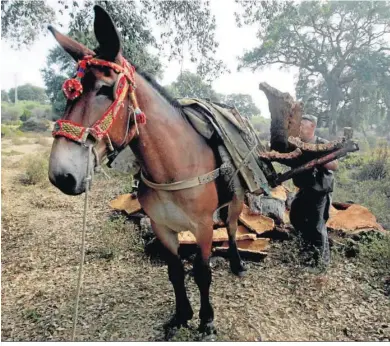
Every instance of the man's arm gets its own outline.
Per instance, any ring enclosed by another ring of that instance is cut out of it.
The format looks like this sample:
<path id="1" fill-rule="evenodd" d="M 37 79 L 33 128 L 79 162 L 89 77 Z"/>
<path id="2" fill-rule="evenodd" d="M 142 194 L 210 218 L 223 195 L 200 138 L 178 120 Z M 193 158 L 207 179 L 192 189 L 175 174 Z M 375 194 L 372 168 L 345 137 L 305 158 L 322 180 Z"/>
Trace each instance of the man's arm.
<path id="1" fill-rule="evenodd" d="M 334 161 L 329 162 L 322 166 L 325 168 L 331 171 L 336 171 L 338 168 L 338 160 L 334 160 Z"/>
<path id="2" fill-rule="evenodd" d="M 338 168 L 338 161 L 336 158 L 336 160 L 329 162 L 322 166 L 323 167 L 331 171 L 336 171 Z M 316 142 L 319 143 L 326 144 L 324 143 L 329 143 L 329 141 L 325 139 L 321 138 L 317 136 L 316 138 Z"/>

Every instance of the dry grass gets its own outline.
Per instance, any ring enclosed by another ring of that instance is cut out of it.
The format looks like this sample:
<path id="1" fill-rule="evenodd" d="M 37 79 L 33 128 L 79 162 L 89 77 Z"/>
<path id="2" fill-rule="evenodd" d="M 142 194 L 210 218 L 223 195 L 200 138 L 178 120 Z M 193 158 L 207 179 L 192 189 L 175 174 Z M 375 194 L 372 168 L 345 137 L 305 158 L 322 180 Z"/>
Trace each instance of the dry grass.
<path id="1" fill-rule="evenodd" d="M 328 275 L 317 275 L 307 272 L 299 263 L 294 242 L 274 243 L 270 254 L 263 263 L 249 263 L 248 275 L 241 279 L 229 274 L 228 263 L 222 259 L 213 269 L 213 280 L 211 292 L 219 341 L 336 341 L 359 341 L 388 340 L 390 336 L 390 301 L 384 290 L 383 277 L 373 276 L 371 270 L 378 274 L 369 256 L 348 259 L 336 253 Z M 63 195 L 51 186 L 15 184 L 14 178 L 23 172 L 23 165 L 6 164 L 2 170 L 2 341 L 70 341 L 73 308 L 78 266 L 82 216 L 83 196 L 73 197 Z M 120 179 L 106 181 L 97 177 L 91 196 L 88 218 L 87 247 L 84 283 L 81 296 L 77 341 L 154 341 L 163 339 L 163 324 L 173 312 L 174 302 L 173 290 L 167 276 L 166 267 L 156 262 L 151 262 L 143 253 L 144 242 L 137 226 L 121 217 L 111 215 L 108 209 L 108 202 L 122 191 Z M 199 309 L 199 294 L 192 277 L 187 274 L 186 281 L 189 297 L 197 317 Z M 174 339 L 180 341 L 199 340 L 196 330 L 198 318 L 194 317 L 189 330 L 181 329 Z"/>
<path id="2" fill-rule="evenodd" d="M 52 139 L 51 138 L 43 137 L 38 137 L 37 139 L 36 137 L 35 144 L 38 144 L 42 146 L 46 147 L 50 145 L 51 145 L 52 141 Z"/>
<path id="3" fill-rule="evenodd" d="M 24 139 L 19 137 L 15 137 L 11 139 L 13 145 L 22 145 L 26 143 Z"/>

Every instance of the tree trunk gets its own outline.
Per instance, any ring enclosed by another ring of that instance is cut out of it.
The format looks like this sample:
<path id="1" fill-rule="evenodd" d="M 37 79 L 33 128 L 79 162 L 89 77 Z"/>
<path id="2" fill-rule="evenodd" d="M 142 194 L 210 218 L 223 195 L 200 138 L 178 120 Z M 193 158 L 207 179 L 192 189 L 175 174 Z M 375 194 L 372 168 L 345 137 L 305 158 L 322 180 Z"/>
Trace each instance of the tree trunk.
<path id="1" fill-rule="evenodd" d="M 328 90 L 328 99 L 330 107 L 329 114 L 329 120 L 328 124 L 329 130 L 329 135 L 330 139 L 335 137 L 337 134 L 337 120 L 338 116 L 337 112 L 337 108 L 339 104 L 343 97 L 342 91 L 339 85 L 339 80 L 340 76 L 336 74 L 331 74 L 324 78 L 326 82 Z"/>

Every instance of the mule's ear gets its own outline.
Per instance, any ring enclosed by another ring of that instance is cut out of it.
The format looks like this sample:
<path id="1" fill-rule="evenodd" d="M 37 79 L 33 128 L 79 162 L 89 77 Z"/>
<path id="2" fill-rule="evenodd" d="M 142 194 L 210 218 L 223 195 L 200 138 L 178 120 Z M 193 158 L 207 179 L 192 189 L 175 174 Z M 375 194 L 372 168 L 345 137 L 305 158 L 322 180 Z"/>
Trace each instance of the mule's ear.
<path id="1" fill-rule="evenodd" d="M 108 59 L 114 61 L 118 58 L 121 50 L 121 46 L 120 39 L 118 32 L 111 18 L 108 14 L 101 6 L 95 5 L 94 8 L 95 13 L 94 28 L 95 35 L 97 40 L 99 44 L 99 54 Z"/>
<path id="2" fill-rule="evenodd" d="M 54 26 L 48 25 L 48 29 L 53 35 L 62 48 L 73 57 L 73 59 L 77 61 L 81 59 L 86 55 L 95 55 L 95 52 L 67 36 L 62 34 L 53 27 Z"/>

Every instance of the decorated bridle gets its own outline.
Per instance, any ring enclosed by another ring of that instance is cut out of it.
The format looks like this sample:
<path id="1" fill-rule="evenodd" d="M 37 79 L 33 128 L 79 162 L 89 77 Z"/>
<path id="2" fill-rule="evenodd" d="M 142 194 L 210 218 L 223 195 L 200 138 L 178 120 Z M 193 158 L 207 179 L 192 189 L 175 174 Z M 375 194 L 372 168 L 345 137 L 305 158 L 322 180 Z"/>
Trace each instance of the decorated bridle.
<path id="1" fill-rule="evenodd" d="M 135 68 L 122 57 L 122 65 L 117 64 L 106 60 L 98 59 L 88 55 L 78 62 L 76 78 L 68 79 L 64 82 L 62 89 L 65 95 L 68 100 L 74 100 L 82 95 L 83 89 L 81 81 L 85 74 L 88 66 L 103 66 L 108 67 L 118 73 L 118 77 L 113 89 L 114 101 L 99 120 L 89 128 L 69 120 L 57 119 L 52 133 L 53 137 L 57 137 L 61 136 L 85 146 L 88 137 L 91 136 L 97 144 L 106 136 L 109 143 L 109 147 L 113 152 L 113 148 L 108 133 L 116 118 L 120 110 L 124 105 L 124 101 L 129 91 L 130 100 L 132 104 L 135 124 L 146 124 L 146 115 L 140 110 L 135 93 L 136 86 L 134 76 Z M 127 134 L 124 140 L 126 140 Z"/>

